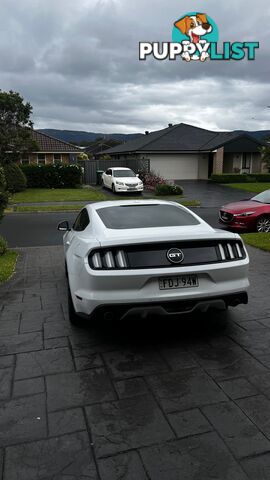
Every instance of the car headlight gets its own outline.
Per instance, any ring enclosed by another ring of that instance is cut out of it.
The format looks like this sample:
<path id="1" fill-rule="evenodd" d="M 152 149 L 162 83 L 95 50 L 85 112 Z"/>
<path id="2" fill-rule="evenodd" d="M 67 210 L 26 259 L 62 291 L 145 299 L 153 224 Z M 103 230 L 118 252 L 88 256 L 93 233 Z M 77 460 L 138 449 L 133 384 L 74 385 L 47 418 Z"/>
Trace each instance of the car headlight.
<path id="1" fill-rule="evenodd" d="M 119 185 L 124 185 L 124 183 L 120 181 L 116 181 L 116 184 Z"/>
<path id="2" fill-rule="evenodd" d="M 141 181 L 139 181 L 139 185 L 143 185 L 143 182 Z"/>
<path id="3" fill-rule="evenodd" d="M 250 212 L 245 212 L 237 214 L 234 214 L 234 217 L 244 217 L 249 216 L 255 213 L 255 211 L 248 211 Z"/>

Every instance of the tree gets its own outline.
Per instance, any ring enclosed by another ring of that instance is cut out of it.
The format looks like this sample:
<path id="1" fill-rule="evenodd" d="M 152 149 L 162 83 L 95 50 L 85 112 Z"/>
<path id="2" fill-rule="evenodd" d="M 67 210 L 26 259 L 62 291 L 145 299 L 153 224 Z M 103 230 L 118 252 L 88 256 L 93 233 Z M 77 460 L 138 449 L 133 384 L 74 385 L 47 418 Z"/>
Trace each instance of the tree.
<path id="1" fill-rule="evenodd" d="M 32 151 L 37 149 L 37 145 L 32 138 L 31 131 L 33 124 L 30 118 L 32 111 L 32 107 L 29 102 L 24 103 L 24 99 L 19 93 L 11 91 L 7 92 L 0 91 L 0 164 L 3 165 L 19 159 L 23 153 L 29 153 Z"/>
<path id="2" fill-rule="evenodd" d="M 3 169 L 4 168 L 0 167 L 0 220 L 2 219 L 4 210 L 6 207 L 8 203 L 8 194 L 6 190 L 6 181 Z"/>
<path id="3" fill-rule="evenodd" d="M 267 165 L 268 170 L 270 171 L 270 145 L 265 145 L 267 146 L 263 146 L 259 149 L 261 153 L 262 157 L 262 159 Z"/>
<path id="4" fill-rule="evenodd" d="M 81 161 L 85 161 L 89 160 L 89 155 L 87 153 L 83 152 L 81 152 L 77 157 L 78 160 Z"/>

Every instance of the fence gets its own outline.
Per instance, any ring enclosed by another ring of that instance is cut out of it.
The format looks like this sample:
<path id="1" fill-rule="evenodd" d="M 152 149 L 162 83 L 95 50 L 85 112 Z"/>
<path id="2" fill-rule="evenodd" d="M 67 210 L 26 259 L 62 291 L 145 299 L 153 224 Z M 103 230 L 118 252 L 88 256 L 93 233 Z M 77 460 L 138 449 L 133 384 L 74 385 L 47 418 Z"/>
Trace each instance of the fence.
<path id="1" fill-rule="evenodd" d="M 132 169 L 136 174 L 140 171 L 144 171 L 149 172 L 150 168 L 150 159 L 143 159 L 129 158 L 131 159 L 111 160 L 106 160 L 100 159 L 96 160 L 78 161 L 78 164 L 83 167 L 84 171 L 84 175 L 83 184 L 96 184 L 96 174 L 97 170 L 101 170 L 105 171 L 109 168 L 114 167 L 126 167 Z"/>

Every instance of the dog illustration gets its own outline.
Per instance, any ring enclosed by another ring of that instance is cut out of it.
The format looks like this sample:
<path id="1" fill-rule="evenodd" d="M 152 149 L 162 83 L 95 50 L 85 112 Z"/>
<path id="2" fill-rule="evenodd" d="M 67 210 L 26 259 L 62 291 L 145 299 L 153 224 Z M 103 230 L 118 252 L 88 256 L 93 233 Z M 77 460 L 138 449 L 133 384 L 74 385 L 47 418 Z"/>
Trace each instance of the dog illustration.
<path id="1" fill-rule="evenodd" d="M 179 20 L 174 23 L 175 27 L 179 29 L 182 33 L 188 36 L 190 40 L 188 41 L 184 41 L 183 43 L 187 44 L 191 43 L 195 44 L 199 43 L 203 44 L 207 42 L 201 39 L 201 37 L 212 31 L 212 27 L 208 22 L 206 14 L 197 13 L 197 15 L 187 16 Z M 200 57 L 194 55 L 191 57 L 189 53 L 185 52 L 182 57 L 187 61 L 199 59 L 204 62 L 209 55 L 206 51 L 201 53 Z"/>

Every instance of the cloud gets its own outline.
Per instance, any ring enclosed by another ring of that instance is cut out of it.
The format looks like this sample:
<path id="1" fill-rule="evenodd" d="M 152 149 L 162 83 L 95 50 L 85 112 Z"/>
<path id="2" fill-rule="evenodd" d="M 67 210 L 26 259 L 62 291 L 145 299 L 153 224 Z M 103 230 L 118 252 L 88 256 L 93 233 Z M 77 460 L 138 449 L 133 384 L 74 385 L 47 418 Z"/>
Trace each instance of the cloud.
<path id="1" fill-rule="evenodd" d="M 265 0 L 261 0 L 259 9 L 257 2 L 238 0 L 237 4 L 232 0 L 222 3 L 211 0 L 205 0 L 203 10 L 215 20 L 219 27 L 221 41 L 260 40 L 260 49 L 257 53 L 256 61 L 192 63 L 187 64 L 180 60 L 159 62 L 149 59 L 145 62 L 138 61 L 138 41 L 170 41 L 173 21 L 187 11 L 186 1 L 172 0 L 168 3 L 160 0 L 139 0 L 135 3 L 124 0 L 46 0 L 25 0 L 21 3 L 14 0 L 2 0 L 0 7 L 1 24 L 0 39 L 0 85 L 3 90 L 18 90 L 33 105 L 35 126 L 40 127 L 78 129 L 111 132 L 131 132 L 158 129 L 170 123 L 185 122 L 207 128 L 224 130 L 235 129 L 248 129 L 253 130 L 269 128 L 270 109 L 268 109 L 270 88 L 268 83 L 270 50 L 267 28 L 263 28 L 270 13 L 270 4 Z M 198 1 L 191 1 L 188 8 L 191 12 L 202 9 Z"/>

